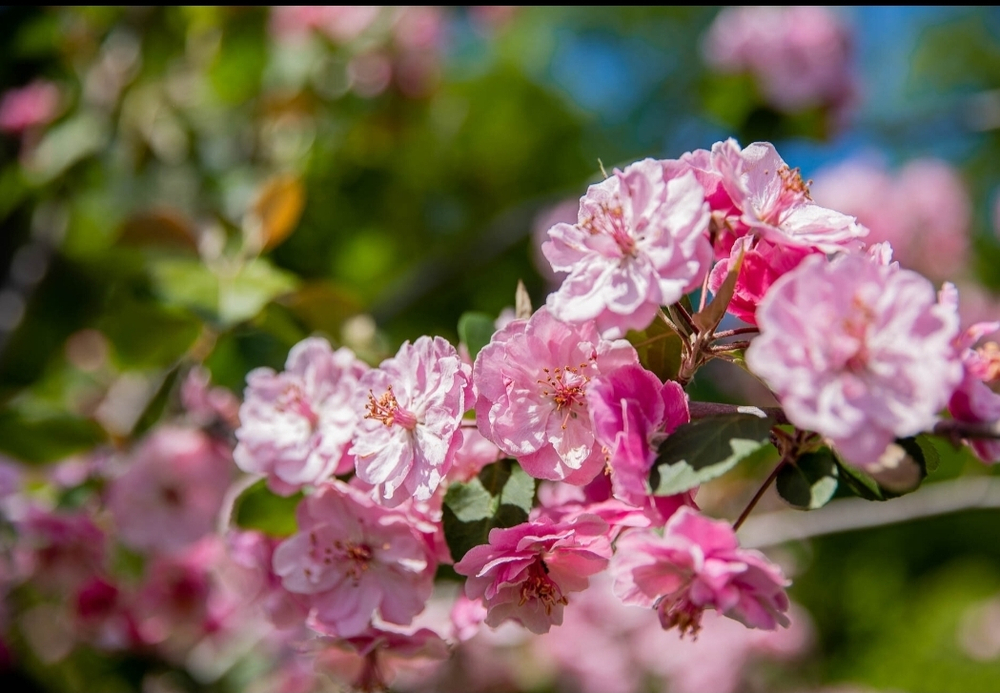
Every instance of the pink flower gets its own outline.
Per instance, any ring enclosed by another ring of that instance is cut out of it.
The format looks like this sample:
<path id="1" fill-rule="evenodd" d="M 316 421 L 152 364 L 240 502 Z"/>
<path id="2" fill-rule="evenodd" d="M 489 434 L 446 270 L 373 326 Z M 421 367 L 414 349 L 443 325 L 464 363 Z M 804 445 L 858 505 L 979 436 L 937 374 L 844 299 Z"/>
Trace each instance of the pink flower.
<path id="1" fill-rule="evenodd" d="M 861 246 L 858 240 L 867 234 L 867 229 L 857 223 L 853 217 L 819 206 L 812 201 L 807 184 L 796 169 L 790 169 L 770 143 L 762 142 L 754 143 L 741 150 L 734 139 L 714 144 L 712 151 L 712 165 L 720 174 L 726 191 L 742 214 L 740 219 L 753 232 L 776 245 L 814 248 L 830 253 Z"/>
<path id="2" fill-rule="evenodd" d="M 44 80 L 37 80 L 21 88 L 8 90 L 0 99 L 0 130 L 11 133 L 18 133 L 33 127 L 46 124 L 53 120 L 57 114 L 60 98 L 59 91 L 55 84 Z"/>
<path id="3" fill-rule="evenodd" d="M 951 344 L 959 328 L 955 309 L 937 303 L 932 283 L 913 272 L 875 263 L 863 255 L 846 255 L 828 264 L 822 256 L 809 257 L 773 285 L 755 314 L 761 334 L 752 341 L 746 356 L 748 367 L 774 390 L 792 424 L 827 436 L 849 462 L 862 466 L 874 464 L 894 438 L 910 436 L 931 428 L 962 377 L 962 368 Z"/>
<path id="4" fill-rule="evenodd" d="M 1000 395 L 993 391 L 988 385 L 1000 382 L 1000 347 L 994 342 L 989 342 L 978 349 L 971 348 L 981 337 L 1000 330 L 1000 322 L 985 322 L 972 325 L 954 341 L 963 367 L 963 379 L 950 398 L 948 408 L 953 418 L 962 422 L 991 424 L 1000 421 Z M 988 439 L 975 439 L 967 441 L 980 459 L 988 463 L 1000 462 L 1000 441 Z M 957 300 L 953 286 L 942 290 L 946 301 L 956 306 Z"/>
<path id="5" fill-rule="evenodd" d="M 104 533 L 85 512 L 49 512 L 32 507 L 28 509 L 25 517 L 18 525 L 20 535 L 16 551 L 23 556 L 16 557 L 13 568 L 17 572 L 19 562 L 32 573 L 32 580 L 44 589 L 64 593 L 77 589 L 81 583 L 103 572 L 106 540 Z"/>
<path id="6" fill-rule="evenodd" d="M 286 370 L 277 374 L 269 368 L 258 368 L 248 373 L 244 404 L 240 410 L 241 427 L 235 432 L 239 442 L 234 452 L 234 460 L 243 471 L 268 475 L 269 484 L 277 491 L 290 494 L 305 484 L 316 484 L 338 473 L 345 473 L 353 467 L 353 460 L 346 452 L 362 410 L 355 405 L 355 398 L 359 380 L 367 368 L 347 347 L 334 351 L 323 338 L 309 338 L 292 347 L 286 362 Z"/>
<path id="7" fill-rule="evenodd" d="M 474 368 L 474 379 L 480 392 L 476 405 L 477 424 L 481 433 L 506 453 L 517 458 L 526 472 L 536 478 L 562 480 L 579 485 L 588 483 L 604 467 L 603 455 L 591 428 L 585 392 L 591 379 L 620 366 L 639 362 L 634 348 L 624 340 L 610 341 L 601 338 L 592 322 L 570 326 L 557 320 L 543 307 L 528 320 L 515 320 L 496 333 L 490 343 L 479 352 Z"/>
<path id="8" fill-rule="evenodd" d="M 313 29 L 321 32 L 337 43 L 347 43 L 359 37 L 374 22 L 381 9 L 376 6 L 274 6 L 271 11 L 270 32 L 279 39 L 298 39 Z"/>
<path id="9" fill-rule="evenodd" d="M 453 465 L 448 475 L 448 479 L 465 483 L 470 481 L 486 466 L 503 458 L 504 454 L 497 446 L 483 436 L 477 429 L 468 427 L 461 429 L 462 441 L 456 453 Z"/>
<path id="10" fill-rule="evenodd" d="M 470 408 L 474 397 L 468 364 L 463 363 L 454 347 L 442 338 L 423 336 L 413 344 L 403 343 L 395 357 L 383 361 L 377 370 L 370 371 L 362 377 L 354 403 L 355 409 L 368 412 L 357 428 L 351 453 L 356 456 L 357 475 L 365 482 L 377 486 L 380 497 L 388 505 L 397 505 L 410 496 L 418 500 L 428 500 L 450 470 L 462 441 L 461 420 L 465 411 Z"/>
<path id="11" fill-rule="evenodd" d="M 630 165 L 602 182 L 591 186 L 581 200 L 577 224 L 556 224 L 549 232 L 550 240 L 541 247 L 556 272 L 570 272 L 558 292 L 549 295 L 548 306 L 559 320 L 577 323 L 595 320 L 599 330 L 607 336 L 620 336 L 630 329 L 644 329 L 652 320 L 659 306 L 671 304 L 700 283 L 711 263 L 711 249 L 707 235 L 709 216 L 702 189 L 692 173 L 648 159 Z"/>
<path id="12" fill-rule="evenodd" d="M 586 391 L 586 397 L 595 437 L 607 452 L 612 484 L 615 497 L 637 506 L 645 504 L 649 493 L 647 480 L 659 440 L 668 435 L 679 425 L 690 420 L 686 395 L 680 385 L 672 381 L 662 384 L 655 375 L 636 364 L 630 364 L 594 379 Z"/>
<path id="13" fill-rule="evenodd" d="M 237 397 L 229 390 L 223 387 L 211 387 L 209 371 L 203 367 L 197 367 L 190 370 L 181 386 L 181 402 L 188 416 L 199 426 L 206 427 L 221 424 L 228 429 L 236 429 L 239 425 L 239 413 L 240 403 Z"/>
<path id="14" fill-rule="evenodd" d="M 669 520 L 661 537 L 649 531 L 637 530 L 625 534 L 618 539 L 611 567 L 615 580 L 614 591 L 625 603 L 657 608 L 662 628 L 667 629 L 677 626 L 682 633 L 699 631 L 702 612 L 711 607 L 751 628 L 774 629 L 779 625 L 787 626 L 789 622 L 784 613 L 790 604 L 784 590 L 788 583 L 779 569 L 757 551 L 741 549 L 731 526 L 727 522 L 710 520 L 690 508 L 682 507 Z"/>
<path id="15" fill-rule="evenodd" d="M 871 230 L 867 242 L 887 241 L 891 244 L 897 258 L 904 267 L 915 270 L 934 280 L 943 280 L 954 276 L 964 268 L 968 257 L 972 207 L 966 187 L 959 173 L 945 161 L 928 158 L 911 161 L 895 174 L 890 174 L 884 167 L 859 159 L 846 162 L 819 172 L 811 192 L 817 201 L 856 216 L 859 222 Z"/>
<path id="16" fill-rule="evenodd" d="M 553 625 L 561 624 L 568 593 L 585 590 L 589 583 L 588 577 L 605 569 L 611 552 L 607 523 L 595 516 L 582 515 L 570 522 L 555 522 L 545 516 L 507 529 L 491 529 L 488 544 L 473 547 L 454 568 L 457 573 L 468 576 L 465 591 L 469 599 L 482 599 L 487 609 L 486 624 L 495 627 L 508 619 L 516 621 L 533 633 L 545 633 Z"/>
<path id="17" fill-rule="evenodd" d="M 121 541 L 131 548 L 144 551 L 176 551 L 193 543 L 213 530 L 231 479 L 231 462 L 223 446 L 198 430 L 163 426 L 154 430 L 131 455 L 131 461 L 125 472 L 111 483 L 108 504 L 116 523 Z"/>
<path id="18" fill-rule="evenodd" d="M 704 38 L 703 51 L 709 64 L 724 72 L 747 72 L 753 75 L 766 101 L 779 110 L 793 112 L 820 106 L 841 109 L 850 104 L 856 90 L 850 64 L 851 38 L 848 30 L 835 14 L 823 7 L 733 7 L 721 10 Z"/>
<path id="19" fill-rule="evenodd" d="M 429 541 L 407 513 L 382 507 L 362 492 L 340 482 L 330 482 L 303 500 L 297 514 L 299 531 L 276 548 L 272 564 L 287 590 L 311 596 L 310 625 L 316 630 L 341 637 L 349 637 L 364 633 L 376 613 L 387 622 L 406 625 L 422 610 L 431 593 L 436 565 Z"/>

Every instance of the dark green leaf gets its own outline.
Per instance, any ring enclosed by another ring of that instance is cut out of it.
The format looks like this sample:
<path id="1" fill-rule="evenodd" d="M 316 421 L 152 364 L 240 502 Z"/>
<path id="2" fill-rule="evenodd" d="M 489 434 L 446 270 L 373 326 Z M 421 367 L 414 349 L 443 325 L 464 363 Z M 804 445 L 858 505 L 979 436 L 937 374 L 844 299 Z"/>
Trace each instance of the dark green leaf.
<path id="1" fill-rule="evenodd" d="M 924 476 L 937 470 L 940 464 L 941 460 L 940 456 L 929 435 L 925 434 L 917 435 L 919 436 L 903 439 L 897 439 L 897 443 L 902 446 L 913 459 L 924 470 Z"/>
<path id="2" fill-rule="evenodd" d="M 651 473 L 651 486 L 655 495 L 672 495 L 686 491 L 723 474 L 768 443 L 773 419 L 749 414 L 729 414 L 702 418 L 679 427 L 661 445 Z"/>
<path id="3" fill-rule="evenodd" d="M 487 543 L 491 529 L 509 527 L 525 522 L 534 500 L 535 480 L 529 476 L 512 460 L 503 460 L 483 468 L 478 477 L 467 483 L 451 484 L 444 497 L 443 521 L 446 540 L 454 560 L 458 561 L 474 546 Z"/>
<path id="4" fill-rule="evenodd" d="M 838 487 L 838 474 L 836 462 L 831 452 L 827 448 L 819 451 L 802 455 L 794 462 L 784 465 L 777 475 L 776 488 L 780 496 L 794 507 L 805 510 L 819 509 L 832 498 Z"/>
<path id="5" fill-rule="evenodd" d="M 489 343 L 495 331 L 494 319 L 487 314 L 479 312 L 466 312 L 460 317 L 458 325 L 458 332 L 461 342 L 465 344 L 468 350 L 470 357 L 474 360 L 479 351 Z"/>
<path id="6" fill-rule="evenodd" d="M 233 517 L 234 524 L 245 529 L 254 529 L 274 537 L 287 537 L 297 532 L 296 509 L 303 496 L 301 492 L 288 497 L 279 496 L 267 488 L 266 481 L 262 479 L 249 487 L 239 495 L 234 504 Z"/>
<path id="7" fill-rule="evenodd" d="M 36 419 L 24 416 L 17 412 L 7 411 L 0 414 L 0 451 L 24 462 L 35 463 L 43 463 L 56 461 L 75 453 L 90 449 L 105 441 L 107 436 L 103 429 L 94 421 L 63 415 Z"/>
<path id="8" fill-rule="evenodd" d="M 875 479 L 865 472 L 850 465 L 837 458 L 838 475 L 842 487 L 859 497 L 869 500 L 881 501 L 887 498 L 883 491 Z"/>
<path id="9" fill-rule="evenodd" d="M 655 374 L 663 381 L 676 379 L 681 364 L 683 343 L 680 336 L 665 324 L 663 320 L 658 318 L 648 327 L 642 331 L 630 331 L 627 335 L 627 339 L 635 346 L 642 366 Z"/>

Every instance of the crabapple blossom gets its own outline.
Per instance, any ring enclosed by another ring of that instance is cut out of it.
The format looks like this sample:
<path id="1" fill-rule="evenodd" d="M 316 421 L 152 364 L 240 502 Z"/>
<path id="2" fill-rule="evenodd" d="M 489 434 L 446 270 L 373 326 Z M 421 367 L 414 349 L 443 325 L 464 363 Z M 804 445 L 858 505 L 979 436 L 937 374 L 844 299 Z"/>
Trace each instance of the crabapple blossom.
<path id="1" fill-rule="evenodd" d="M 815 248 L 827 253 L 842 251 L 860 246 L 859 240 L 869 232 L 852 217 L 820 206 L 812 201 L 808 186 L 797 169 L 791 169 L 779 155 L 772 144 L 764 142 L 753 143 L 741 150 L 737 142 L 731 138 L 712 147 L 712 167 L 721 174 L 722 184 L 736 206 L 742 213 L 740 220 L 754 233 L 777 245 L 789 245 L 804 248 Z"/>
<path id="2" fill-rule="evenodd" d="M 239 442 L 234 452 L 235 463 L 246 472 L 267 474 L 270 487 L 280 493 L 290 494 L 305 484 L 316 484 L 335 474 L 350 471 L 354 460 L 346 453 L 360 415 L 354 403 L 359 378 L 369 368 L 346 347 L 333 351 L 326 340 L 314 337 L 303 340 L 290 349 L 284 372 L 276 373 L 269 368 L 256 368 L 248 374 L 244 403 L 240 409 L 241 427 L 235 432 Z"/>
<path id="3" fill-rule="evenodd" d="M 830 10 L 820 7 L 731 7 L 720 11 L 703 40 L 703 52 L 709 64 L 723 72 L 748 72 L 754 77 L 763 96 L 769 104 L 782 111 L 791 112 L 822 106 L 842 110 L 853 100 L 855 89 L 854 79 L 850 67 L 851 38 L 847 28 Z"/>
<path id="4" fill-rule="evenodd" d="M 741 548 L 731 526 L 727 523 L 706 518 L 690 508 L 682 507 L 667 521 L 663 536 L 644 530 L 634 530 L 624 534 L 618 539 L 611 565 L 615 592 L 625 603 L 656 608 L 663 629 L 678 627 L 682 635 L 689 631 L 697 634 L 703 610 L 712 608 L 750 628 L 775 629 L 778 625 L 787 626 L 789 622 L 784 613 L 790 604 L 784 590 L 788 583 L 780 569 L 758 552 Z"/>
<path id="5" fill-rule="evenodd" d="M 980 338 L 1000 330 L 1000 322 L 975 323 L 955 339 L 955 345 L 961 359 L 963 368 L 963 379 L 952 394 L 948 404 L 949 411 L 955 420 L 972 423 L 994 423 L 1000 420 L 1000 395 L 992 390 L 988 385 L 1000 381 L 1000 349 L 995 342 L 989 342 L 977 349 L 972 348 Z M 986 463 L 1000 462 L 1000 441 L 989 439 L 976 439 L 967 441 L 978 457 Z M 953 287 L 946 285 L 942 292 L 945 301 L 958 304 Z"/>
<path id="6" fill-rule="evenodd" d="M 103 572 L 106 555 L 106 535 L 84 511 L 52 512 L 29 506 L 24 517 L 17 525 L 21 539 L 18 544 L 13 569 L 18 572 L 32 573 L 37 584 L 47 590 L 63 593 L 76 589 L 81 583 Z"/>
<path id="7" fill-rule="evenodd" d="M 297 513 L 299 531 L 274 549 L 273 568 L 287 590 L 310 596 L 310 626 L 316 630 L 341 637 L 353 637 L 366 631 L 376 613 L 387 622 L 406 625 L 422 610 L 431 593 L 436 565 L 429 542 L 406 513 L 381 506 L 360 490 L 334 480 L 302 500 Z"/>
<path id="8" fill-rule="evenodd" d="M 570 272 L 559 290 L 548 297 L 548 307 L 559 320 L 576 323 L 594 320 L 605 337 L 622 336 L 628 329 L 643 329 L 650 324 L 659 306 L 672 304 L 701 282 L 711 263 L 711 249 L 707 235 L 709 216 L 702 189 L 692 173 L 647 158 L 590 187 L 580 202 L 577 224 L 558 223 L 549 230 L 550 240 L 542 245 L 542 251 L 556 272 Z"/>
<path id="9" fill-rule="evenodd" d="M 649 493 L 647 478 L 653 461 L 658 440 L 670 434 L 677 426 L 690 420 L 687 404 L 687 396 L 679 384 L 673 381 L 661 383 L 657 376 L 636 364 L 630 364 L 595 378 L 587 388 L 586 398 L 596 440 L 606 449 L 614 496 L 633 505 L 643 505 Z"/>
<path id="10" fill-rule="evenodd" d="M 638 357 L 633 347 L 623 340 L 609 341 L 600 337 L 593 323 L 571 325 L 558 321 L 547 308 L 542 308 L 527 320 L 514 320 L 494 335 L 490 343 L 479 352 L 474 367 L 474 379 L 479 390 L 475 408 L 479 431 L 507 454 L 516 457 L 525 471 L 536 478 L 566 481 L 578 485 L 586 484 L 600 472 L 605 460 L 590 425 L 585 391 L 591 379 L 620 366 L 637 363 Z"/>
<path id="11" fill-rule="evenodd" d="M 465 411 L 472 406 L 474 394 L 468 365 L 463 362 L 455 348 L 442 338 L 423 336 L 412 344 L 405 342 L 394 357 L 386 360 L 361 378 L 353 406 L 357 411 L 368 411 L 358 425 L 350 453 L 356 456 L 357 475 L 364 482 L 377 486 L 380 498 L 387 505 L 397 505 L 407 498 L 428 500 L 450 470 L 462 441 L 461 420 Z"/>
<path id="12" fill-rule="evenodd" d="M 752 341 L 745 357 L 749 368 L 773 389 L 793 425 L 826 435 L 848 462 L 861 466 L 874 465 L 895 437 L 907 437 L 931 428 L 962 377 L 962 366 L 951 345 L 959 326 L 954 307 L 937 303 L 932 283 L 916 273 L 873 262 L 866 255 L 849 254 L 828 263 L 822 256 L 807 257 L 797 268 L 774 283 L 755 313 L 761 334 Z"/>
<path id="13" fill-rule="evenodd" d="M 153 431 L 131 455 L 131 462 L 123 474 L 112 482 L 108 496 L 108 504 L 116 523 L 120 540 L 131 548 L 146 551 L 175 551 L 185 548 L 213 530 L 231 478 L 231 461 L 223 445 L 199 430 L 162 425 Z"/>
<path id="14" fill-rule="evenodd" d="M 734 242 L 730 256 L 716 263 L 709 276 L 709 289 L 715 294 L 724 282 L 731 266 L 737 261 L 742 251 L 743 257 L 733 296 L 727 308 L 727 312 L 752 325 L 756 325 L 755 313 L 757 307 L 772 284 L 781 276 L 797 266 L 807 256 L 821 251 L 806 248 L 779 245 L 751 236 L 745 236 Z"/>
<path id="15" fill-rule="evenodd" d="M 588 577 L 603 570 L 607 565 L 611 552 L 607 523 L 596 516 L 583 514 L 570 521 L 554 521 L 544 515 L 508 529 L 495 528 L 490 531 L 488 544 L 474 547 L 453 567 L 458 574 L 468 576 L 465 588 L 466 594 L 470 599 L 482 599 L 487 609 L 485 624 L 495 627 L 508 619 L 516 621 L 533 633 L 545 633 L 553 625 L 562 624 L 563 608 L 568 602 L 566 594 L 587 589 Z"/>

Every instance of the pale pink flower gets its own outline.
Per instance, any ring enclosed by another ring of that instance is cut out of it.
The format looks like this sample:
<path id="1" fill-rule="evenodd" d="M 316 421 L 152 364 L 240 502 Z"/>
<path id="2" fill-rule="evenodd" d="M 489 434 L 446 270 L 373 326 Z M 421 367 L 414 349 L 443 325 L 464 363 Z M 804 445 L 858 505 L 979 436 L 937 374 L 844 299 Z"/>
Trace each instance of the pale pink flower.
<path id="1" fill-rule="evenodd" d="M 851 36 L 846 26 L 830 10 L 820 7 L 748 7 L 729 7 L 720 11 L 704 38 L 703 52 L 709 64 L 723 72 L 747 72 L 754 77 L 764 98 L 772 106 L 787 113 L 817 107 L 829 107 L 839 110 L 850 105 L 857 90 L 851 68 Z"/>
<path id="2" fill-rule="evenodd" d="M 722 176 L 722 184 L 736 206 L 742 213 L 741 220 L 754 233 L 777 245 L 814 248 L 830 253 L 860 247 L 859 239 L 867 235 L 867 230 L 852 217 L 814 203 L 811 197 L 808 185 L 802 178 L 798 170 L 788 166 L 770 143 L 762 142 L 753 143 L 741 150 L 734 138 L 715 144 L 712 149 L 712 166 Z"/>
<path id="3" fill-rule="evenodd" d="M 557 224 L 549 230 L 550 239 L 541 248 L 556 272 L 570 272 L 558 292 L 549 295 L 548 306 L 558 319 L 578 323 L 594 320 L 604 336 L 622 336 L 627 330 L 647 328 L 659 306 L 675 303 L 686 292 L 699 285 L 710 265 L 712 254 L 707 234 L 709 215 L 702 187 L 691 172 L 649 158 L 631 165 L 602 182 L 591 186 L 580 202 L 577 224 Z"/>
<path id="4" fill-rule="evenodd" d="M 138 631 L 143 641 L 152 644 L 161 643 L 170 639 L 177 643 L 189 644 L 205 632 L 210 626 L 208 604 L 213 587 L 213 583 L 209 570 L 209 556 L 204 547 L 196 545 L 193 549 L 174 556 L 157 556 L 148 566 L 145 578 L 134 601 L 134 610 Z"/>
<path id="5" fill-rule="evenodd" d="M 752 325 L 756 325 L 755 311 L 757 307 L 772 284 L 781 276 L 796 267 L 808 255 L 821 252 L 813 249 L 792 246 L 776 245 L 764 239 L 758 239 L 752 236 L 744 236 L 733 245 L 730 257 L 722 260 L 715 265 L 709 276 L 709 288 L 713 293 L 717 292 L 725 280 L 730 269 L 742 251 L 743 259 L 732 299 L 727 309 L 728 313 Z"/>
<path id="6" fill-rule="evenodd" d="M 362 377 L 353 405 L 356 410 L 367 412 L 357 428 L 351 454 L 355 455 L 357 474 L 364 482 L 377 486 L 382 502 L 396 506 L 409 496 L 418 500 L 428 500 L 450 470 L 462 441 L 461 422 L 464 412 L 472 406 L 474 397 L 469 366 L 463 362 L 455 348 L 442 338 L 422 336 L 414 343 L 405 342 L 394 357 L 386 360 Z"/>
<path id="7" fill-rule="evenodd" d="M 677 426 L 690 420 L 686 395 L 678 383 L 671 381 L 662 384 L 657 376 L 637 364 L 630 364 L 595 378 L 587 388 L 586 397 L 595 437 L 607 452 L 614 496 L 633 505 L 645 505 L 649 494 L 648 477 L 660 441 L 675 430 Z"/>
<path id="8" fill-rule="evenodd" d="M 545 633 L 553 625 L 562 624 L 563 608 L 568 602 L 567 594 L 584 590 L 589 585 L 588 577 L 604 569 L 607 565 L 611 550 L 607 523 L 594 515 L 581 515 L 572 521 L 556 522 L 544 516 L 507 529 L 494 528 L 490 531 L 489 544 L 473 547 L 454 567 L 457 573 L 468 576 L 465 590 L 469 599 L 482 599 L 487 609 L 485 624 L 495 627 L 508 619 L 516 621 L 533 633 Z"/>
<path id="9" fill-rule="evenodd" d="M 620 366 L 639 362 L 634 348 L 624 340 L 609 341 L 600 337 L 593 323 L 570 325 L 559 321 L 543 307 L 527 320 L 515 320 L 494 335 L 490 343 L 479 352 L 474 368 L 474 379 L 480 392 L 475 406 L 479 431 L 507 454 L 517 458 L 526 472 L 536 478 L 562 480 L 579 485 L 586 484 L 599 473 L 605 462 L 600 446 L 595 440 L 588 413 L 585 391 L 591 379 Z"/>
<path id="10" fill-rule="evenodd" d="M 298 39 L 313 30 L 321 32 L 337 43 L 347 43 L 359 37 L 376 19 L 381 9 L 377 6 L 275 6 L 271 9 L 270 32 L 276 37 L 283 40 Z"/>
<path id="11" fill-rule="evenodd" d="M 408 514 L 378 505 L 368 495 L 341 482 L 330 482 L 302 501 L 297 514 L 299 531 L 276 548 L 273 559 L 274 570 L 281 578 L 285 588 L 296 593 L 310 595 L 311 605 L 309 619 L 311 627 L 318 631 L 342 637 L 351 637 L 365 632 L 375 614 L 390 623 L 406 625 L 420 612 L 431 595 L 436 564 L 427 538 Z"/>
<path id="12" fill-rule="evenodd" d="M 355 404 L 358 381 L 368 368 L 347 347 L 333 351 L 326 340 L 314 337 L 301 341 L 290 350 L 284 372 L 276 373 L 271 368 L 257 368 L 248 373 L 244 404 L 240 410 L 241 427 L 235 432 L 239 442 L 234 452 L 234 460 L 243 471 L 268 475 L 269 483 L 276 491 L 289 494 L 306 484 L 316 484 L 336 474 L 348 472 L 353 466 L 353 458 L 346 453 L 356 425 L 364 410 Z"/>
<path id="13" fill-rule="evenodd" d="M 504 454 L 496 445 L 482 435 L 476 428 L 465 427 L 461 429 L 462 441 L 456 453 L 453 465 L 448 475 L 448 479 L 465 483 L 470 481 L 474 477 L 486 466 L 503 458 Z"/>
<path id="14" fill-rule="evenodd" d="M 1000 396 L 988 386 L 1000 382 L 1000 347 L 994 342 L 989 342 L 977 349 L 972 348 L 982 337 L 1000 330 L 1000 322 L 985 322 L 972 325 L 955 340 L 955 346 L 963 365 L 963 379 L 952 394 L 947 406 L 953 418 L 962 422 L 992 424 L 1000 420 Z M 981 460 L 988 463 L 1000 462 L 1000 441 L 988 439 L 973 439 L 966 441 Z M 955 305 L 957 301 L 953 287 L 947 285 L 943 292 L 945 301 Z"/>
<path id="15" fill-rule="evenodd" d="M 59 109 L 60 95 L 57 85 L 45 80 L 37 80 L 25 86 L 6 91 L 0 99 L 0 130 L 11 133 L 18 133 L 33 127 L 47 124 L 55 118 Z"/>
<path id="16" fill-rule="evenodd" d="M 911 161 L 893 175 L 880 165 L 859 158 L 819 171 L 811 190 L 816 201 L 857 217 L 858 221 L 869 229 L 868 242 L 886 241 L 891 243 L 897 260 L 906 268 L 915 270 L 935 280 L 944 280 L 957 274 L 965 267 L 968 257 L 972 207 L 966 187 L 958 172 L 948 163 L 939 159 L 925 158 Z"/>
<path id="17" fill-rule="evenodd" d="M 199 426 L 208 427 L 221 424 L 228 429 L 236 429 L 239 425 L 239 415 L 240 403 L 237 397 L 229 390 L 223 387 L 211 386 L 209 371 L 203 367 L 195 367 L 189 371 L 181 386 L 181 402 L 188 416 Z"/>
<path id="18" fill-rule="evenodd" d="M 690 508 L 682 507 L 667 522 L 663 536 L 644 530 L 636 530 L 624 534 L 618 539 L 611 567 L 615 580 L 614 591 L 625 603 L 656 608 L 663 629 L 678 627 L 682 634 L 690 631 L 697 634 L 703 610 L 711 608 L 752 628 L 774 630 L 778 625 L 787 626 L 789 622 L 785 614 L 790 604 L 784 589 L 788 584 L 780 569 L 758 552 L 741 548 L 731 526 L 727 522 L 708 519 Z"/>
<path id="19" fill-rule="evenodd" d="M 232 463 L 224 446 L 199 430 L 164 426 L 155 429 L 131 454 L 129 465 L 123 474 L 112 482 L 109 490 L 108 505 L 114 518 L 121 541 L 131 548 L 146 551 L 176 551 L 193 543 L 213 530 L 232 476 Z"/>
<path id="20" fill-rule="evenodd" d="M 851 254 L 829 263 L 821 256 L 807 257 L 796 269 L 780 278 L 771 288 L 755 314 L 761 333 L 752 341 L 745 356 L 750 369 L 772 388 L 793 425 L 826 435 L 849 463 L 872 466 L 895 438 L 911 436 L 931 428 L 962 377 L 962 366 L 951 345 L 959 326 L 954 307 L 938 304 L 932 283 L 914 272 L 874 263 L 864 255 Z"/>
<path id="21" fill-rule="evenodd" d="M 548 230 L 560 223 L 573 224 L 578 220 L 579 201 L 575 198 L 571 198 L 556 203 L 539 211 L 532 222 L 531 255 L 534 266 L 545 281 L 548 291 L 557 290 L 569 273 L 562 271 L 555 271 L 543 253 L 543 245 L 550 240 Z"/>

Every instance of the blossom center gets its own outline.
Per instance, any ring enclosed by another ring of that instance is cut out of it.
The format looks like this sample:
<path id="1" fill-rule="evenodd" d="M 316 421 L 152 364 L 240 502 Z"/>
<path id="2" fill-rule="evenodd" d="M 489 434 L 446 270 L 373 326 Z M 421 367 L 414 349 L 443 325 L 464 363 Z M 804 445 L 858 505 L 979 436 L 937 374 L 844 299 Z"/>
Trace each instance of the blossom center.
<path id="1" fill-rule="evenodd" d="M 855 295 L 852 301 L 852 314 L 843 321 L 843 329 L 845 333 L 857 341 L 857 345 L 853 353 L 846 359 L 844 366 L 849 372 L 856 373 L 866 370 L 870 357 L 867 341 L 867 336 L 870 326 L 875 320 L 874 312 L 859 296 Z"/>
<path id="2" fill-rule="evenodd" d="M 582 406 L 585 401 L 585 389 L 591 378 L 583 372 L 590 364 L 584 363 L 576 366 L 557 367 L 553 369 L 542 368 L 545 378 L 536 381 L 543 386 L 542 397 L 550 397 L 555 405 L 556 411 L 566 411 L 565 418 L 562 426 L 564 430 L 569 418 L 576 418 L 579 412 L 573 410 L 573 406 Z"/>
<path id="3" fill-rule="evenodd" d="M 982 380 L 987 383 L 991 383 L 1000 382 L 1000 346 L 995 342 L 988 342 L 978 349 L 977 351 L 982 363 L 984 364 Z"/>
<path id="4" fill-rule="evenodd" d="M 319 421 L 319 416 L 313 409 L 310 403 L 299 385 L 295 384 L 290 384 L 285 389 L 276 404 L 276 409 L 281 412 L 288 412 L 299 415 L 307 420 L 312 428 L 316 427 Z"/>
<path id="5" fill-rule="evenodd" d="M 377 401 L 372 391 L 370 390 L 366 407 L 367 413 L 364 418 L 378 420 L 388 427 L 397 424 L 408 430 L 412 430 L 416 427 L 417 419 L 413 413 L 399 406 L 390 384 L 387 390 Z"/>
<path id="6" fill-rule="evenodd" d="M 616 202 L 612 207 L 605 203 L 600 204 L 601 213 L 592 215 L 581 223 L 581 227 L 593 235 L 603 234 L 611 237 L 618 247 L 623 257 L 634 256 L 636 249 L 636 240 L 632 235 L 624 218 L 624 211 L 620 203 Z"/>
<path id="7" fill-rule="evenodd" d="M 374 552 L 368 543 L 337 539 L 322 546 L 315 531 L 309 534 L 310 546 L 309 555 L 314 562 L 327 566 L 332 566 L 335 562 L 356 585 L 361 577 L 368 569 L 374 557 Z M 314 574 L 311 568 L 305 568 L 306 576 L 312 578 Z"/>
<path id="8" fill-rule="evenodd" d="M 531 599 L 540 601 L 547 615 L 551 615 L 552 610 L 556 604 L 566 605 L 568 602 L 557 585 L 548 577 L 548 569 L 540 558 L 528 570 L 530 576 L 522 583 L 519 606 L 522 606 Z"/>

